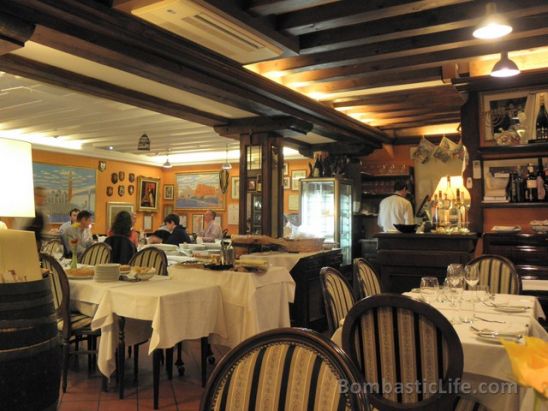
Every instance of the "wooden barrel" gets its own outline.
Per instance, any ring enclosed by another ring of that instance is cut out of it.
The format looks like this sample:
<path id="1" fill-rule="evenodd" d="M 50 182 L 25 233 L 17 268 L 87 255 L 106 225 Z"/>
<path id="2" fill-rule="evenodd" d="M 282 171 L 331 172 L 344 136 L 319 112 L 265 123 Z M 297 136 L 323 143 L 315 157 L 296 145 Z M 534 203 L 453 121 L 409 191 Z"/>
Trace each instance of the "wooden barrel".
<path id="1" fill-rule="evenodd" d="M 0 284 L 0 411 L 34 411 L 57 410 L 62 358 L 55 311 L 50 285 L 50 279 L 24 283 Z"/>

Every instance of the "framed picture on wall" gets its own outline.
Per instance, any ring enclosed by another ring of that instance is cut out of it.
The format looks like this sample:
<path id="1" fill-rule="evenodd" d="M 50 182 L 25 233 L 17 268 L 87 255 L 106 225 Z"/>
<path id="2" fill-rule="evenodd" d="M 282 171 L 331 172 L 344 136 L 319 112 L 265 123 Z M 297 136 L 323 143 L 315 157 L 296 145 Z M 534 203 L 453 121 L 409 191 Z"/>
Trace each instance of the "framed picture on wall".
<path id="1" fill-rule="evenodd" d="M 288 176 L 289 174 L 289 170 L 288 163 L 286 162 L 284 162 L 283 167 L 283 174 L 284 176 Z"/>
<path id="2" fill-rule="evenodd" d="M 112 224 L 117 214 L 122 211 L 126 211 L 131 214 L 134 210 L 134 205 L 130 203 L 120 202 L 107 202 L 107 218 L 106 222 L 108 231 L 112 226 Z"/>
<path id="3" fill-rule="evenodd" d="M 195 233 L 199 233 L 203 231 L 203 214 L 193 214 L 192 217 L 192 232 Z"/>
<path id="4" fill-rule="evenodd" d="M 305 178 L 306 178 L 306 170 L 293 170 L 291 174 L 291 190 L 298 191 L 300 187 L 299 180 Z"/>
<path id="5" fill-rule="evenodd" d="M 221 190 L 219 182 L 219 171 L 214 172 L 186 173 L 176 174 L 176 178 L 175 209 L 213 209 L 215 210 L 224 209 L 224 201 L 225 197 Z"/>
<path id="6" fill-rule="evenodd" d="M 238 177 L 232 177 L 231 198 L 234 199 L 239 199 L 239 194 L 240 178 Z"/>
<path id="7" fill-rule="evenodd" d="M 165 200 L 173 200 L 174 198 L 174 185 L 172 184 L 166 184 L 164 185 L 163 198 Z"/>
<path id="8" fill-rule="evenodd" d="M 179 214 L 180 221 L 180 225 L 187 229 L 188 227 L 187 215 L 185 214 Z"/>
<path id="9" fill-rule="evenodd" d="M 153 212 L 158 212 L 159 194 L 159 189 L 160 179 L 156 178 L 147 177 L 139 176 L 138 179 L 137 190 L 138 188 L 137 197 L 137 211 Z"/>
<path id="10" fill-rule="evenodd" d="M 173 205 L 171 204 L 166 204 L 168 205 L 164 205 L 163 214 L 164 220 L 166 216 L 173 213 Z"/>
<path id="11" fill-rule="evenodd" d="M 152 231 L 153 225 L 153 215 L 151 214 L 145 214 L 144 216 L 143 223 L 143 227 L 144 231 Z"/>
<path id="12" fill-rule="evenodd" d="M 283 179 L 283 186 L 284 190 L 290 190 L 291 188 L 291 180 L 289 176 L 284 176 Z"/>

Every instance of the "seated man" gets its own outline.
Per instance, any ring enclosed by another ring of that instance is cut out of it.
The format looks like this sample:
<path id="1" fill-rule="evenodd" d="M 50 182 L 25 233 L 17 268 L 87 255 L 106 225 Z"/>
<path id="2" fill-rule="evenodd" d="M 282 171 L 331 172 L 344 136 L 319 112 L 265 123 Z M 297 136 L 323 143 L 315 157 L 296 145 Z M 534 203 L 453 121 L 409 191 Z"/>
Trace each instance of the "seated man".
<path id="1" fill-rule="evenodd" d="M 171 234 L 164 243 L 169 244 L 177 245 L 183 243 L 191 243 L 191 240 L 186 231 L 180 224 L 180 220 L 178 216 L 174 214 L 170 214 L 166 216 L 164 221 L 166 226 Z"/>
<path id="2" fill-rule="evenodd" d="M 75 245 L 78 257 L 80 257 L 87 248 L 91 246 L 94 242 L 90 228 L 91 224 L 91 212 L 82 209 L 77 216 L 77 222 L 64 231 L 62 238 L 65 246 L 71 255 Z"/>
<path id="3" fill-rule="evenodd" d="M 75 208 L 73 208 L 69 213 L 69 220 L 62 224 L 59 228 L 59 233 L 62 237 L 64 233 L 64 232 L 74 224 L 77 223 L 77 216 L 80 211 L 79 209 Z"/>
<path id="4" fill-rule="evenodd" d="M 207 210 L 204 215 L 204 219 L 205 225 L 204 230 L 198 235 L 202 237 L 204 242 L 214 242 L 215 239 L 222 239 L 223 235 L 222 228 L 216 224 L 215 220 L 216 216 L 216 212 L 212 210 Z"/>
<path id="5" fill-rule="evenodd" d="M 159 229 L 155 231 L 148 237 L 147 242 L 149 244 L 160 244 L 165 243 L 170 236 L 171 234 L 168 230 L 160 229 Z"/>

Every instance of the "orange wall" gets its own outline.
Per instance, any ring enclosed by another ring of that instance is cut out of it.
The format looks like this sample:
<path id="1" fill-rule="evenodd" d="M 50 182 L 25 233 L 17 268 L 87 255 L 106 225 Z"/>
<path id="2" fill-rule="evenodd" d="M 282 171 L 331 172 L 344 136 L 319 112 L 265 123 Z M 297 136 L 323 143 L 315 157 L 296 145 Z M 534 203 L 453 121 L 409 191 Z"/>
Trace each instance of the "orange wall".
<path id="1" fill-rule="evenodd" d="M 82 167 L 95 169 L 97 174 L 96 197 L 95 220 L 93 232 L 99 234 L 108 232 L 108 227 L 106 227 L 106 202 L 122 202 L 133 203 L 136 207 L 137 184 L 137 177 L 142 176 L 158 178 L 162 178 L 162 169 L 158 167 L 141 165 L 118 161 L 106 160 L 106 171 L 100 172 L 97 167 L 100 159 L 76 155 L 37 150 L 33 150 L 33 162 L 60 165 Z M 125 181 L 117 184 L 111 184 L 111 173 L 121 171 L 125 172 Z M 159 212 L 153 215 L 153 227 L 160 225 L 161 212 L 163 206 L 160 192 Z M 137 213 L 136 230 L 142 230 L 144 213 Z M 124 197 L 119 196 L 117 190 L 120 184 L 126 185 Z M 129 184 L 135 185 L 135 191 L 133 195 L 129 195 L 127 188 Z M 129 183 L 128 177 L 130 173 L 134 173 L 136 177 L 135 183 Z M 108 186 L 113 186 L 114 192 L 112 196 L 108 197 L 106 191 Z"/>

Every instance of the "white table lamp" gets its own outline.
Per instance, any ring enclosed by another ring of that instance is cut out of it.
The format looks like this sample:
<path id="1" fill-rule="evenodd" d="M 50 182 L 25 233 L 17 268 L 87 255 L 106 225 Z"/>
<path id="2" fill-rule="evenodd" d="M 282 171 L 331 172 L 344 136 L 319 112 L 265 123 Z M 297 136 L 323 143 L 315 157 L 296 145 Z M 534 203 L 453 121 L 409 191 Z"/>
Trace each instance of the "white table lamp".
<path id="1" fill-rule="evenodd" d="M 2 138 L 0 138 L 0 185 L 2 192 L 0 195 L 0 216 L 5 217 L 34 217 L 35 213 L 32 158 L 31 144 L 27 142 Z"/>

